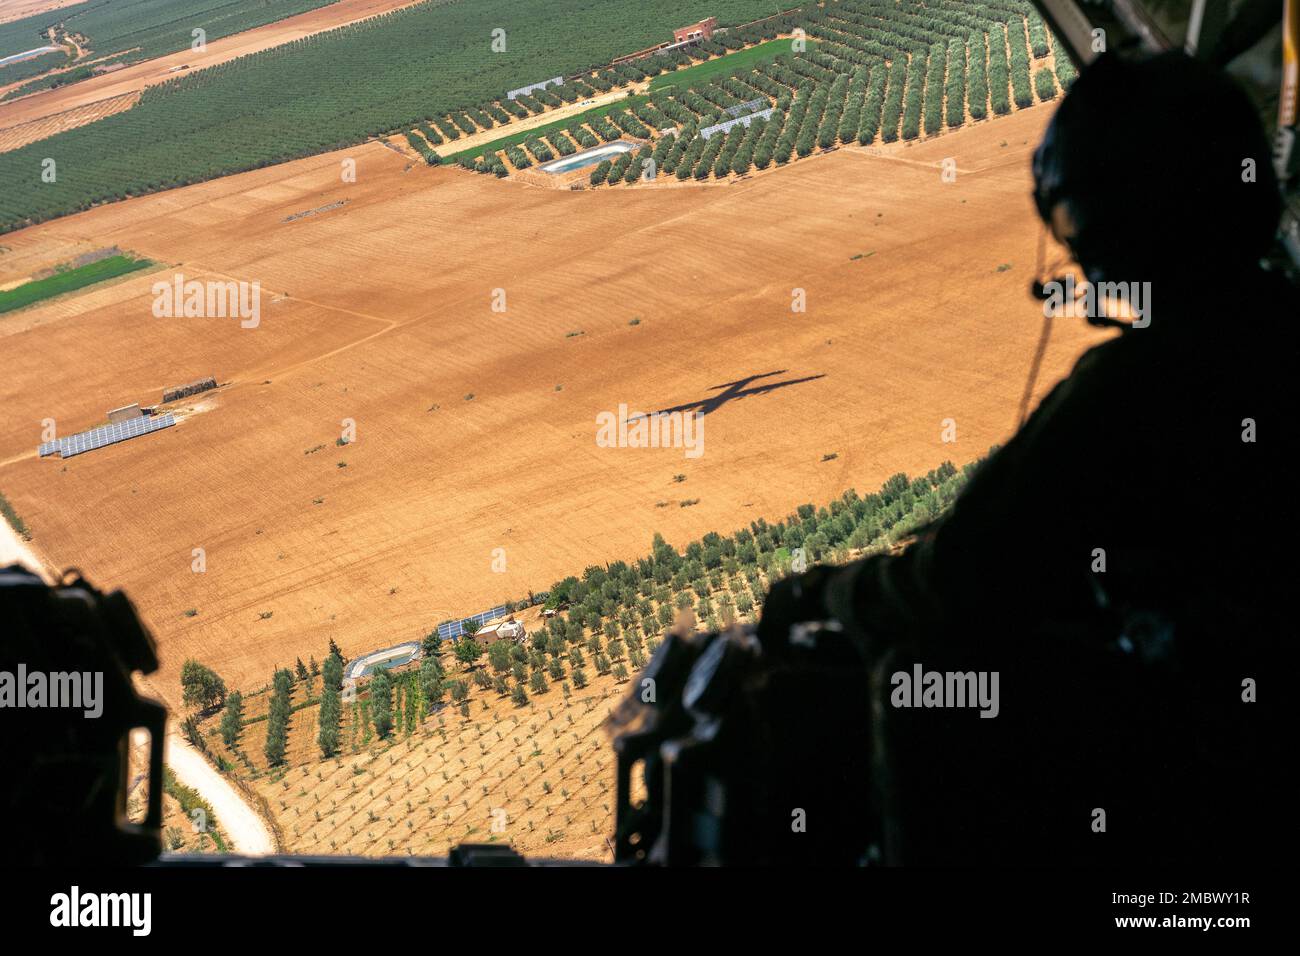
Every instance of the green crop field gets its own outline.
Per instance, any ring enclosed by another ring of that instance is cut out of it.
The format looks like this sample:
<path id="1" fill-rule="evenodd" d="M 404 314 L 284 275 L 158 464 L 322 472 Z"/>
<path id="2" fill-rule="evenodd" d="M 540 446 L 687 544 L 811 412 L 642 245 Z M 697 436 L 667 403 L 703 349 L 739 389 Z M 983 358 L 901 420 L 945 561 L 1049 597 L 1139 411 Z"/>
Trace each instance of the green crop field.
<path id="1" fill-rule="evenodd" d="M 70 61 L 67 53 L 60 49 L 42 54 L 23 61 L 13 62 L 4 66 L 0 66 L 0 84 L 8 84 L 17 82 L 63 66 Z"/>
<path id="2" fill-rule="evenodd" d="M 190 48 L 196 28 L 202 30 L 208 42 L 326 5 L 336 0 L 150 0 L 90 0 L 26 18 L 0 27 L 0 57 L 43 45 L 49 28 L 58 25 L 62 31 L 83 37 L 92 59 L 121 55 L 120 62 L 136 62 Z M 10 94 L 7 98 L 58 84 L 55 77 L 31 82 Z M 9 68 L 0 68 L 0 81 L 11 82 L 35 73 L 10 74 Z M 62 63 L 48 61 L 45 70 Z"/>
<path id="3" fill-rule="evenodd" d="M 778 56 L 791 54 L 791 39 L 780 39 L 764 43 L 670 73 L 665 73 L 651 79 L 649 86 L 651 92 L 666 90 L 672 87 L 687 88 L 709 81 L 716 77 L 728 75 L 739 69 L 752 68 L 761 63 L 772 60 Z M 812 53 L 818 47 L 815 40 L 806 40 L 806 50 Z"/>
<path id="4" fill-rule="evenodd" d="M 611 70 L 618 85 L 646 81 L 647 93 L 623 98 L 619 102 L 450 156 L 476 172 L 508 176 L 507 161 L 517 169 L 552 159 L 552 147 L 562 155 L 623 136 L 652 141 L 640 149 L 597 164 L 587 179 L 593 189 L 634 183 L 653 162 L 653 175 L 670 174 L 680 180 L 715 181 L 787 163 L 844 145 L 915 140 L 979 121 L 1052 99 L 1077 75 L 1067 57 L 1058 56 L 1052 67 L 1039 66 L 1031 81 L 1029 50 L 1039 59 L 1055 48 L 1046 25 L 1025 0 L 927 0 L 926 6 L 895 0 L 827 0 L 822 4 L 735 28 L 683 49 L 634 61 Z M 703 133 L 733 118 L 743 119 L 718 136 Z M 808 42 L 796 51 L 789 37 L 797 28 Z"/>
<path id="5" fill-rule="evenodd" d="M 79 267 L 62 269 L 45 278 L 26 283 L 11 290 L 0 292 L 0 315 L 56 296 L 151 266 L 153 262 L 147 259 L 137 259 L 127 255 L 116 255 Z"/>
<path id="6" fill-rule="evenodd" d="M 74 212 L 96 203 L 186 184 L 347 146 L 461 109 L 501 98 L 508 89 L 559 74 L 570 75 L 604 65 L 616 56 L 671 37 L 671 29 L 713 13 L 722 23 L 746 21 L 772 13 L 771 0 L 603 0 L 554 0 L 545 4 L 521 4 L 514 0 L 470 0 L 452 4 L 429 2 L 229 62 L 147 89 L 136 108 L 0 155 L 0 231 Z M 57 182 L 42 181 L 42 161 L 57 161 Z M 492 52 L 492 38 L 494 29 L 506 30 L 506 51 Z"/>
<path id="7" fill-rule="evenodd" d="M 50 44 L 44 31 L 49 25 L 55 14 L 42 14 L 6 23 L 0 25 L 0 59 Z M 4 68 L 0 68 L 0 77 L 5 76 Z"/>

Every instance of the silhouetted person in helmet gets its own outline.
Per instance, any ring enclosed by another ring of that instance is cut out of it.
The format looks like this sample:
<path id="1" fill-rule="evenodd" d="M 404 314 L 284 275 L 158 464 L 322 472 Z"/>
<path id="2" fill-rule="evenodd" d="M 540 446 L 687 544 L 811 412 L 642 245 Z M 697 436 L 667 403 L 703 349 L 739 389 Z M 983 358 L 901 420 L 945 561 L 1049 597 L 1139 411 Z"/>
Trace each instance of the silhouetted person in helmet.
<path id="1" fill-rule="evenodd" d="M 1291 678 L 1276 667 L 1276 649 L 1294 639 L 1296 507 L 1282 457 L 1294 441 L 1288 396 L 1295 385 L 1300 303 L 1293 288 L 1259 263 L 1275 234 L 1281 207 L 1264 132 L 1246 95 L 1225 76 L 1178 53 L 1132 64 L 1106 56 L 1084 71 L 1055 114 L 1034 159 L 1035 200 L 1048 229 L 1068 247 L 1088 280 L 1141 290 L 1134 325 L 1086 353 L 1014 436 L 979 469 L 949 513 L 900 554 L 874 556 L 841 569 L 819 569 L 776 585 L 765 607 L 761 634 L 775 641 L 790 621 L 838 617 L 875 665 L 884 759 L 877 778 L 885 805 L 887 859 L 901 863 L 1223 862 L 1267 858 L 1287 824 L 1276 812 L 1282 751 L 1277 738 Z M 999 671 L 1000 713 L 982 720 L 974 709 L 895 707 L 893 676 L 920 663 L 926 671 Z"/>

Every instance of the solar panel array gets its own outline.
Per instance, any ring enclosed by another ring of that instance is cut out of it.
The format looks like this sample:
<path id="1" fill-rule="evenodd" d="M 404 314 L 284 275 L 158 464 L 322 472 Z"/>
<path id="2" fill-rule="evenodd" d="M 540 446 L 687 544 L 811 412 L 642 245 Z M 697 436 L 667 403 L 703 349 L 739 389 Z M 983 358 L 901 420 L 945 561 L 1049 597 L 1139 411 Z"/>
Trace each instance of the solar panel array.
<path id="1" fill-rule="evenodd" d="M 438 625 L 437 632 L 442 639 L 453 639 L 465 634 L 465 625 L 471 621 L 475 621 L 481 626 L 492 620 L 503 616 L 508 613 L 510 609 L 508 605 L 502 605 L 489 610 L 461 620 L 446 622 Z"/>
<path id="2" fill-rule="evenodd" d="M 728 115 L 734 118 L 738 117 L 746 113 L 758 110 L 763 104 L 766 101 L 760 98 L 743 103 L 728 107 L 723 111 Z"/>
<path id="3" fill-rule="evenodd" d="M 705 139 L 709 138 L 713 133 L 726 132 L 736 125 L 741 124 L 748 127 L 753 120 L 759 118 L 767 119 L 773 111 L 773 107 L 769 108 L 744 116 L 719 123 L 699 130 L 699 135 Z"/>
<path id="4" fill-rule="evenodd" d="M 171 412 L 156 416 L 143 416 L 93 429 L 64 438 L 41 444 L 37 450 L 41 458 L 56 454 L 66 458 L 170 427 L 177 423 Z"/>
<path id="5" fill-rule="evenodd" d="M 520 95 L 525 95 L 552 85 L 563 85 L 564 81 L 563 76 L 559 76 L 508 91 L 506 95 L 508 100 L 513 100 Z"/>

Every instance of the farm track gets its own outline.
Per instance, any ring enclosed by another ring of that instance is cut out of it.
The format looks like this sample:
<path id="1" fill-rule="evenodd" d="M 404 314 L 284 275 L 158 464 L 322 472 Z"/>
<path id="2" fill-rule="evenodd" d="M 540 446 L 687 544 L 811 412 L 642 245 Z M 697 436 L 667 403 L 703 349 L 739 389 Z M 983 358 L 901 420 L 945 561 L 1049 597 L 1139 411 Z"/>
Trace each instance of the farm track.
<path id="1" fill-rule="evenodd" d="M 630 87 L 620 88 L 584 101 L 552 109 L 521 119 L 517 119 L 507 124 L 485 129 L 453 141 L 446 141 L 440 146 L 435 147 L 443 156 L 474 150 L 501 138 L 576 116 L 609 103 L 628 98 L 629 94 L 643 92 L 648 85 L 648 80 Z"/>
<path id="2" fill-rule="evenodd" d="M 173 729 L 167 736 L 165 762 L 173 771 L 180 782 L 198 791 L 212 808 L 219 828 L 230 840 L 234 852 L 252 856 L 267 855 L 276 852 L 275 842 L 267 826 L 237 790 Z"/>

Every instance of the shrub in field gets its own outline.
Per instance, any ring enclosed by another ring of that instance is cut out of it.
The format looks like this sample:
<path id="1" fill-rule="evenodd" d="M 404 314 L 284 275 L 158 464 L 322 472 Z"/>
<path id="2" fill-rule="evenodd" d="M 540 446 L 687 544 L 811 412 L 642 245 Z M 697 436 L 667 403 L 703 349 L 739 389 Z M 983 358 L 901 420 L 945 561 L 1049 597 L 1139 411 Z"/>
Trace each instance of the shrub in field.
<path id="1" fill-rule="evenodd" d="M 417 135 L 408 130 L 406 135 L 407 141 L 411 146 L 412 149 L 419 153 L 426 166 L 433 166 L 438 165 L 438 153 L 433 151 L 433 147 L 427 143 Z"/>
<path id="2" fill-rule="evenodd" d="M 747 141 L 742 143 L 733 156 L 730 163 L 731 172 L 740 175 L 746 174 L 753 166 L 754 145 Z"/>
<path id="3" fill-rule="evenodd" d="M 524 144 L 530 154 L 539 162 L 546 162 L 555 158 L 553 153 L 549 147 L 541 140 L 534 137 L 527 138 Z"/>
<path id="4" fill-rule="evenodd" d="M 322 684 L 321 701 L 318 717 L 319 726 L 318 735 L 318 743 L 323 757 L 331 757 L 338 751 L 339 741 L 339 728 L 342 710 L 340 688 L 343 672 L 343 661 L 337 653 L 330 652 L 322 668 Z"/>
<path id="5" fill-rule="evenodd" d="M 907 140 L 914 139 L 919 136 L 925 79 L 927 68 L 927 57 L 922 53 L 914 53 L 910 59 L 907 72 L 907 83 L 902 120 L 902 138 Z"/>
<path id="6" fill-rule="evenodd" d="M 699 161 L 707 141 L 698 135 L 688 146 L 685 152 L 675 166 L 674 174 L 678 180 L 684 180 L 690 177 L 695 166 Z"/>
<path id="7" fill-rule="evenodd" d="M 1013 99 L 1017 107 L 1023 108 L 1033 104 L 1033 94 L 1031 85 L 1030 68 L 1023 23 L 1019 18 L 1013 18 L 1008 25 L 1008 35 L 1010 54 L 1011 80 Z"/>
<path id="8" fill-rule="evenodd" d="M 717 133 L 709 138 L 692 171 L 694 178 L 701 181 L 707 179 L 711 172 L 723 145 L 723 137 Z"/>
<path id="9" fill-rule="evenodd" d="M 444 670 L 437 658 L 426 658 L 421 665 L 418 678 L 421 693 L 426 701 L 430 703 L 440 703 L 446 691 Z"/>
<path id="10" fill-rule="evenodd" d="M 450 682 L 448 686 L 449 693 L 453 702 L 457 703 L 461 703 L 467 700 L 469 691 L 468 683 L 462 679 L 458 679 Z"/>
<path id="11" fill-rule="evenodd" d="M 667 134 L 659 139 L 654 147 L 652 155 L 657 169 L 664 169 L 667 158 L 670 153 L 675 147 L 677 137 L 673 134 Z"/>
<path id="12" fill-rule="evenodd" d="M 827 149 L 834 145 L 837 139 L 845 102 L 851 78 L 848 74 L 840 74 L 832 84 L 828 93 L 827 104 L 817 129 L 816 137 L 818 148 Z"/>
<path id="13" fill-rule="evenodd" d="M 183 700 L 186 705 L 204 710 L 210 710 L 220 706 L 224 703 L 227 694 L 225 682 L 210 668 L 192 659 L 184 662 L 181 673 L 181 683 L 183 691 Z"/>
<path id="14" fill-rule="evenodd" d="M 939 132 L 942 127 L 942 109 L 944 89 L 944 73 L 947 61 L 947 49 L 945 43 L 939 42 L 930 46 L 929 65 L 927 73 L 924 112 L 924 129 L 927 135 L 933 135 Z"/>
<path id="15" fill-rule="evenodd" d="M 872 69 L 865 102 L 862 109 L 857 135 L 857 141 L 864 146 L 873 142 L 880 126 L 881 112 L 885 96 L 886 84 L 891 70 L 881 62 Z"/>
<path id="16" fill-rule="evenodd" d="M 489 646 L 487 655 L 490 666 L 497 673 L 507 673 L 511 668 L 510 645 L 502 641 L 498 641 Z"/>
<path id="17" fill-rule="evenodd" d="M 622 134 L 618 127 L 612 124 L 607 117 L 602 116 L 594 119 L 589 122 L 590 126 L 601 139 L 607 142 L 615 140 L 620 138 Z"/>
<path id="18" fill-rule="evenodd" d="M 602 184 L 606 181 L 611 170 L 612 165 L 609 160 L 602 160 L 592 171 L 589 178 L 590 185 L 597 186 Z"/>
<path id="19" fill-rule="evenodd" d="M 226 709 L 220 724 L 220 731 L 223 741 L 228 748 L 233 748 L 243 727 L 243 701 L 242 694 L 236 690 L 227 697 L 226 704 Z"/>
<path id="20" fill-rule="evenodd" d="M 1053 71 L 1046 66 L 1035 72 L 1034 79 L 1035 90 L 1040 101 L 1045 101 L 1055 98 L 1057 92 L 1056 81 Z"/>
<path id="21" fill-rule="evenodd" d="M 618 110 L 612 110 L 608 115 L 609 121 L 629 135 L 639 138 L 649 138 L 650 130 L 636 117 L 629 112 Z"/>
<path id="22" fill-rule="evenodd" d="M 532 164 L 532 159 L 516 144 L 511 144 L 506 146 L 504 151 L 512 164 L 518 169 L 529 168 Z"/>
<path id="23" fill-rule="evenodd" d="M 623 181 L 623 178 L 632 161 L 632 153 L 623 153 L 616 158 L 608 172 L 607 181 L 610 185 L 615 185 Z"/>
<path id="24" fill-rule="evenodd" d="M 465 665 L 467 669 L 473 666 L 476 661 L 481 658 L 484 653 L 484 646 L 473 639 L 472 633 L 467 626 L 467 633 L 454 644 L 454 655 L 459 662 Z"/>
<path id="25" fill-rule="evenodd" d="M 989 32 L 989 65 L 988 69 L 989 87 L 992 108 L 995 114 L 1004 115 L 1010 112 L 1011 108 L 1009 93 L 1009 71 L 1007 55 L 1007 30 L 1002 26 L 994 23 Z"/>
<path id="26" fill-rule="evenodd" d="M 569 134 L 583 149 L 598 147 L 600 141 L 586 127 L 579 124 L 573 124 L 565 129 Z"/>
<path id="27" fill-rule="evenodd" d="M 273 691 L 268 710 L 267 731 L 264 753 L 269 765 L 277 766 L 283 763 L 287 744 L 287 724 L 291 711 L 290 698 L 292 683 L 292 674 L 286 670 L 276 670 L 273 679 Z"/>
<path id="28" fill-rule="evenodd" d="M 906 61 L 898 57 L 891 65 L 888 78 L 888 87 L 883 103 L 880 129 L 882 140 L 886 143 L 893 142 L 898 139 L 899 128 L 902 115 L 904 91 L 907 84 L 908 68 Z"/>
<path id="29" fill-rule="evenodd" d="M 561 131 L 552 131 L 545 136 L 545 141 L 551 146 L 562 156 L 567 156 L 576 152 L 577 148 L 571 140 Z"/>
<path id="30" fill-rule="evenodd" d="M 837 140 L 842 143 L 848 143 L 856 139 L 858 129 L 861 122 L 861 114 L 866 94 L 870 71 L 869 66 L 863 65 L 854 69 L 836 136 Z"/>
<path id="31" fill-rule="evenodd" d="M 1062 89 L 1068 92 L 1078 76 L 1077 70 L 1064 46 L 1054 40 L 1053 46 L 1055 51 L 1055 69 L 1058 80 Z"/>
<path id="32" fill-rule="evenodd" d="M 543 694 L 547 692 L 549 688 L 545 675 L 540 669 L 532 673 L 529 682 L 529 690 L 534 694 Z"/>
<path id="33" fill-rule="evenodd" d="M 988 112 L 989 91 L 986 64 L 987 49 L 983 30 L 975 30 L 967 40 L 969 66 L 967 92 L 967 104 L 972 119 L 977 120 L 985 119 Z"/>
<path id="34" fill-rule="evenodd" d="M 946 122 L 951 129 L 964 125 L 965 116 L 967 53 L 964 41 L 955 38 L 949 41 L 948 56 L 948 75 L 946 89 Z"/>
<path id="35" fill-rule="evenodd" d="M 1028 31 L 1030 44 L 1034 58 L 1039 58 L 1047 56 L 1049 52 L 1047 28 L 1040 14 L 1035 10 L 1030 9 L 1027 14 Z"/>
<path id="36" fill-rule="evenodd" d="M 544 112 L 545 106 L 535 96 L 527 94 L 521 94 L 515 97 L 515 102 L 523 106 L 533 114 Z"/>
<path id="37" fill-rule="evenodd" d="M 370 681 L 371 715 L 375 730 L 380 739 L 386 739 L 393 729 L 394 720 L 393 713 L 393 684 L 391 676 L 386 669 L 379 669 Z"/>

